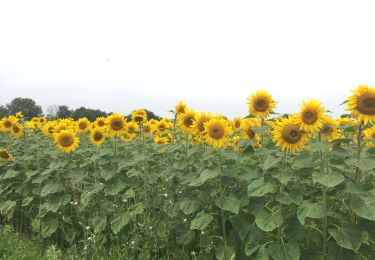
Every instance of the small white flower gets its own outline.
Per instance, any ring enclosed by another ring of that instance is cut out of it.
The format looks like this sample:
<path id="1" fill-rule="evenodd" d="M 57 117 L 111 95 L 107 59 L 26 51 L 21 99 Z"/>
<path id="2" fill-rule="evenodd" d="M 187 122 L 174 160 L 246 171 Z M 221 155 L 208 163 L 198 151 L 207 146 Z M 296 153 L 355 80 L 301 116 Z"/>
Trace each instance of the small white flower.
<path id="1" fill-rule="evenodd" d="M 127 203 L 125 202 L 129 201 L 127 199 L 123 199 L 123 202 Z"/>
<path id="2" fill-rule="evenodd" d="M 148 228 L 151 230 L 154 228 L 151 226 Z"/>
<path id="3" fill-rule="evenodd" d="M 89 230 L 91 228 L 88 226 L 86 226 L 86 230 Z"/>
<path id="4" fill-rule="evenodd" d="M 74 202 L 75 207 L 77 204 L 78 206 L 78 202 Z"/>
<path id="5" fill-rule="evenodd" d="M 206 233 L 203 231 L 201 231 L 202 236 L 204 234 Z"/>
<path id="6" fill-rule="evenodd" d="M 131 241 L 131 244 L 134 245 L 136 243 L 133 241 Z"/>
<path id="7" fill-rule="evenodd" d="M 93 237 L 88 237 L 88 241 L 89 239 L 91 242 L 92 238 Z"/>
<path id="8" fill-rule="evenodd" d="M 186 217 L 185 219 L 184 217 L 183 222 L 186 223 L 187 221 Z"/>
<path id="9" fill-rule="evenodd" d="M 100 183 L 100 185 L 105 185 L 102 183 Z"/>
<path id="10" fill-rule="evenodd" d="M 162 196 L 167 197 L 168 197 L 168 194 L 166 193 Z"/>

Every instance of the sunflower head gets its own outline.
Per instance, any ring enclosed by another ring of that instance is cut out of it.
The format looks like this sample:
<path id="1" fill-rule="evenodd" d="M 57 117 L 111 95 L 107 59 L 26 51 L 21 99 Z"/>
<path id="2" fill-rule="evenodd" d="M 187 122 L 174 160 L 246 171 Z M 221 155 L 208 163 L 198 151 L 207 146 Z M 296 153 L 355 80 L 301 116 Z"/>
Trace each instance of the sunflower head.
<path id="1" fill-rule="evenodd" d="M 211 113 L 200 112 L 202 113 L 198 114 L 197 114 L 193 123 L 192 126 L 194 133 L 200 135 L 204 135 L 205 128 L 204 127 L 205 122 L 209 121 L 213 116 Z"/>
<path id="2" fill-rule="evenodd" d="M 348 98 L 347 103 L 347 110 L 352 112 L 350 113 L 361 122 L 363 122 L 366 126 L 368 123 L 375 124 L 375 88 L 364 85 L 359 85 L 358 89 L 353 90 L 353 95 Z"/>
<path id="3" fill-rule="evenodd" d="M 241 126 L 241 121 L 242 123 L 243 118 L 239 117 L 235 117 L 237 118 L 234 118 L 233 123 L 233 127 L 235 130 L 239 130 Z"/>
<path id="4" fill-rule="evenodd" d="M 229 141 L 229 137 L 233 132 L 232 127 L 231 129 L 230 124 L 228 121 L 221 117 L 213 117 L 208 121 L 204 123 L 205 131 L 205 138 L 207 143 L 211 144 L 214 148 L 219 148 L 223 147 L 227 145 Z"/>
<path id="5" fill-rule="evenodd" d="M 367 146 L 371 147 L 375 147 L 375 141 L 374 143 L 375 137 L 375 126 L 371 126 L 373 127 L 368 128 L 363 131 L 364 139 L 368 141 L 367 144 Z"/>
<path id="6" fill-rule="evenodd" d="M 133 134 L 137 135 L 137 131 L 139 130 L 139 125 L 136 123 L 132 121 L 130 123 L 129 121 L 126 125 L 126 130 L 129 134 Z"/>
<path id="7" fill-rule="evenodd" d="M 24 133 L 24 129 L 23 126 L 17 123 L 15 123 L 15 125 L 14 123 L 12 127 L 11 134 L 17 139 L 18 139 L 22 137 Z"/>
<path id="8" fill-rule="evenodd" d="M 67 153 L 69 153 L 77 149 L 79 144 L 79 140 L 75 133 L 73 131 L 69 130 L 61 130 L 60 132 L 55 134 L 54 137 L 56 147 L 62 152 Z"/>
<path id="9" fill-rule="evenodd" d="M 260 127 L 261 125 L 259 121 L 255 118 L 247 118 L 241 121 L 240 129 L 242 130 L 242 136 L 243 138 L 252 140 L 257 141 L 259 140 L 259 137 L 253 130 L 254 127 Z"/>
<path id="10" fill-rule="evenodd" d="M 102 144 L 105 140 L 106 139 L 106 135 L 104 131 L 104 129 L 100 128 L 94 128 L 90 133 L 90 139 L 93 144 L 98 146 Z"/>
<path id="11" fill-rule="evenodd" d="M 4 117 L 0 122 L 0 128 L 1 130 L 6 132 L 10 132 L 12 131 L 12 127 L 15 122 L 15 120 L 14 120 L 10 117 Z"/>
<path id="12" fill-rule="evenodd" d="M 120 139 L 125 142 L 129 142 L 133 140 L 133 139 L 137 137 L 137 134 L 133 133 L 129 133 L 125 131 L 125 132 L 120 135 Z"/>
<path id="13" fill-rule="evenodd" d="M 131 117 L 132 121 L 133 121 L 140 124 L 141 123 L 143 123 L 147 121 L 147 112 L 143 109 L 140 109 L 136 110 L 131 113 Z"/>
<path id="14" fill-rule="evenodd" d="M 107 118 L 108 128 L 110 134 L 114 135 L 118 135 L 122 133 L 126 128 L 126 121 L 123 115 L 116 113 L 117 114 L 113 114 Z"/>
<path id="15" fill-rule="evenodd" d="M 156 135 L 154 138 L 154 143 L 156 144 L 160 144 L 165 145 L 169 143 L 169 138 L 165 137 L 163 137 Z"/>
<path id="16" fill-rule="evenodd" d="M 52 122 L 50 121 L 44 125 L 42 129 L 44 135 L 51 137 L 53 137 L 53 133 L 54 135 L 56 125 L 55 122 Z"/>
<path id="17" fill-rule="evenodd" d="M 273 135 L 273 140 L 275 141 L 276 145 L 281 147 L 282 149 L 292 153 L 295 153 L 305 147 L 308 141 L 308 137 L 307 134 L 300 130 L 301 127 L 296 118 L 296 116 L 290 116 L 292 117 L 283 118 L 276 122 L 274 126 Z"/>
<path id="18" fill-rule="evenodd" d="M 16 117 L 19 119 L 25 118 L 24 117 L 24 116 L 22 112 L 20 111 L 16 113 L 15 116 Z"/>
<path id="19" fill-rule="evenodd" d="M 106 125 L 106 119 L 103 117 L 99 117 L 95 120 L 94 124 L 96 128 L 104 128 Z"/>
<path id="20" fill-rule="evenodd" d="M 76 128 L 77 132 L 82 133 L 89 131 L 91 127 L 91 122 L 85 117 L 81 118 L 76 122 Z"/>
<path id="21" fill-rule="evenodd" d="M 180 101 L 176 107 L 175 108 L 175 114 L 178 115 L 184 113 L 188 110 L 186 103 L 185 103 L 181 101 Z"/>
<path id="22" fill-rule="evenodd" d="M 159 121 L 154 125 L 154 128 L 155 132 L 159 134 L 160 135 L 167 133 L 172 126 L 170 122 L 169 122 L 164 119 L 163 119 Z"/>
<path id="23" fill-rule="evenodd" d="M 324 113 L 326 112 L 321 102 L 317 100 L 311 100 L 306 102 L 302 102 L 301 107 L 300 113 L 297 116 L 297 121 L 301 126 L 301 130 L 309 133 L 318 131 L 319 130 L 324 127 L 323 126 L 323 125 L 325 117 Z"/>
<path id="24" fill-rule="evenodd" d="M 193 134 L 194 132 L 193 124 L 196 119 L 197 115 L 197 113 L 193 110 L 188 110 L 183 113 L 179 114 L 178 119 L 178 124 L 181 130 L 186 133 L 189 134 Z"/>
<path id="25" fill-rule="evenodd" d="M 12 154 L 5 150 L 1 149 L 0 150 L 0 161 L 11 161 L 13 158 Z"/>
<path id="26" fill-rule="evenodd" d="M 266 91 L 260 90 L 257 91 L 257 92 L 249 96 L 247 104 L 249 105 L 248 108 L 250 114 L 256 116 L 257 118 L 264 119 L 269 116 L 276 106 L 271 94 Z"/>
<path id="27" fill-rule="evenodd" d="M 324 140 L 331 141 L 335 139 L 343 137 L 342 136 L 341 131 L 338 129 L 337 128 L 339 125 L 338 121 L 332 118 L 327 116 L 324 121 L 323 124 L 323 128 L 321 129 L 321 133 Z"/>

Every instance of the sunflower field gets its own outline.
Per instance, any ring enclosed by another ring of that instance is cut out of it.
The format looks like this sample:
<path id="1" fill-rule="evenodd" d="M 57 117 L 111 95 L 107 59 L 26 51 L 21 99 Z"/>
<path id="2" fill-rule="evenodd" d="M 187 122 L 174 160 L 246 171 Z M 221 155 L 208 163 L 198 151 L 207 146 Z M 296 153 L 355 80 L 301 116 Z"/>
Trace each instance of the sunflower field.
<path id="1" fill-rule="evenodd" d="M 45 245 L 54 245 L 63 250 L 74 247 L 87 259 L 95 259 L 99 251 L 110 252 L 114 246 L 121 249 L 123 259 L 266 259 L 284 260 L 305 259 L 375 259 L 375 88 L 360 84 L 344 103 L 348 112 L 338 118 L 332 118 L 319 100 L 304 100 L 295 114 L 281 115 L 274 113 L 276 103 L 270 93 L 260 90 L 249 96 L 247 104 L 249 115 L 244 118 L 229 119 L 221 115 L 194 111 L 181 101 L 171 112 L 172 117 L 159 120 L 148 120 L 144 109 L 133 110 L 129 121 L 121 114 L 114 114 L 91 123 L 86 117 L 75 121 L 70 118 L 51 120 L 41 117 L 24 120 L 22 113 L 3 118 L 0 123 L 0 225 L 12 225 L 15 230 L 29 237 L 41 239 Z"/>

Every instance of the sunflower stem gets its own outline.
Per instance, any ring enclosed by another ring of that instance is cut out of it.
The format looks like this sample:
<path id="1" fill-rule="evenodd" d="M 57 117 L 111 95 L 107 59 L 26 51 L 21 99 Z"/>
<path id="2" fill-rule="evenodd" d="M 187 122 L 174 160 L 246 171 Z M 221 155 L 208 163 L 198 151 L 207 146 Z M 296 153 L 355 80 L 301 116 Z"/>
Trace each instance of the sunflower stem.
<path id="1" fill-rule="evenodd" d="M 221 201 L 225 200 L 224 199 L 224 195 L 223 180 L 222 163 L 222 159 L 221 148 L 219 148 L 219 163 L 220 179 L 219 184 Z M 227 237 L 225 223 L 225 214 L 223 209 L 220 210 L 221 215 L 221 219 L 222 231 L 223 239 L 226 246 L 227 244 Z"/>
<path id="2" fill-rule="evenodd" d="M 360 122 L 358 126 L 357 137 L 357 151 L 356 156 L 357 160 L 360 160 L 361 155 L 361 151 L 362 145 L 361 146 L 362 138 L 362 122 Z M 360 181 L 360 170 L 357 166 L 356 169 L 355 176 L 355 180 L 358 184 Z"/>
<path id="3" fill-rule="evenodd" d="M 328 218 L 326 214 L 323 219 L 323 230 L 322 234 L 323 236 L 323 249 L 324 259 L 327 259 L 328 251 L 328 246 L 327 242 L 328 238 Z M 327 163 L 324 159 L 322 150 L 320 150 L 320 166 L 321 174 L 323 175 L 327 173 L 328 173 L 328 160 Z M 327 189 L 323 185 L 322 189 L 322 193 L 323 207 L 325 212 L 329 211 L 328 210 L 327 201 Z M 321 133 L 319 133 L 319 141 L 320 143 L 322 139 L 321 137 Z M 325 164 L 327 164 L 327 172 L 325 172 Z M 326 159 L 328 156 L 328 151 L 327 154 Z"/>
<path id="4" fill-rule="evenodd" d="M 284 151 L 282 161 L 282 174 L 284 175 L 286 172 L 286 167 L 287 151 Z M 278 228 L 278 241 L 281 241 L 282 239 L 282 226 L 281 224 Z M 280 183 L 280 186 L 279 191 L 281 195 L 284 191 L 284 189 L 285 187 L 283 183 Z M 283 207 L 281 203 L 280 203 L 279 207 L 280 207 L 279 209 L 282 215 L 282 213 Z"/>

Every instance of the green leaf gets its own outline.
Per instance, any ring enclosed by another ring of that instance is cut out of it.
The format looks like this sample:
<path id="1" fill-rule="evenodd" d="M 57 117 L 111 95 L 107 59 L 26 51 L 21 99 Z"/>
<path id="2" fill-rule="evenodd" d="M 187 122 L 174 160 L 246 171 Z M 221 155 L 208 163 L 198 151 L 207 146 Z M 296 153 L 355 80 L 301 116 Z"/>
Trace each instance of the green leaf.
<path id="1" fill-rule="evenodd" d="M 300 205 L 303 199 L 302 192 L 299 190 L 294 190 L 288 193 L 287 192 L 279 193 L 276 196 L 276 200 L 282 204 L 286 205 L 297 204 L 295 205 Z"/>
<path id="2" fill-rule="evenodd" d="M 276 211 L 270 212 L 263 210 L 258 211 L 255 216 L 255 222 L 260 229 L 266 232 L 270 232 L 275 229 L 282 225 L 283 221 L 283 217 L 279 208 Z"/>
<path id="3" fill-rule="evenodd" d="M 353 224 L 349 225 L 348 225 L 343 228 L 331 229 L 329 229 L 329 233 L 334 239 L 339 246 L 348 249 L 355 251 L 357 251 L 360 247 L 364 241 L 366 241 L 369 235 L 367 231 L 363 230 L 360 226 Z"/>
<path id="4" fill-rule="evenodd" d="M 299 244 L 292 240 L 287 243 L 279 243 L 281 242 L 276 243 L 272 243 L 269 248 L 269 252 L 273 259 L 282 260 L 296 260 L 300 259 L 300 249 Z"/>
<path id="5" fill-rule="evenodd" d="M 188 245 L 195 237 L 195 232 L 191 230 L 181 229 L 183 228 L 179 229 L 178 229 L 176 233 L 176 240 L 178 244 L 184 245 Z"/>
<path id="6" fill-rule="evenodd" d="M 39 196 L 43 197 L 48 196 L 46 195 L 52 194 L 63 191 L 64 190 L 63 186 L 59 183 L 55 181 L 48 181 L 43 187 L 41 191 L 41 195 Z"/>
<path id="7" fill-rule="evenodd" d="M 16 201 L 7 200 L 7 201 L 1 204 L 0 205 L 0 212 L 4 214 L 6 214 L 9 219 L 12 218 L 14 212 L 16 207 L 17 203 Z"/>
<path id="8" fill-rule="evenodd" d="M 234 260 L 235 258 L 235 251 L 233 247 L 223 246 L 216 247 L 215 252 L 215 253 L 217 260 Z"/>
<path id="9" fill-rule="evenodd" d="M 312 176 L 313 176 L 313 180 L 315 183 L 319 183 L 327 187 L 331 188 L 336 186 L 343 182 L 345 179 L 345 178 L 341 173 L 337 172 L 332 172 L 328 174 L 323 174 L 319 172 L 314 172 Z"/>
<path id="10" fill-rule="evenodd" d="M 19 174 L 19 172 L 12 169 L 9 169 L 6 173 L 1 179 L 8 179 L 17 177 Z"/>
<path id="11" fill-rule="evenodd" d="M 199 212 L 193 220 L 192 220 L 190 228 L 193 229 L 203 230 L 213 219 L 212 215 L 209 214 L 202 211 L 200 212 Z"/>
<path id="12" fill-rule="evenodd" d="M 27 206 L 33 201 L 33 197 L 27 197 L 22 200 L 22 205 L 23 207 Z"/>
<path id="13" fill-rule="evenodd" d="M 355 158 L 351 158 L 346 162 L 350 165 L 352 165 L 364 171 L 370 171 L 374 169 L 375 169 L 375 160 L 371 158 L 364 158 L 359 160 Z M 375 174 L 374 172 L 373 174 Z"/>
<path id="14" fill-rule="evenodd" d="M 282 157 L 276 157 L 272 155 L 268 155 L 266 159 L 263 164 L 263 170 L 267 170 L 273 167 L 279 163 L 281 161 Z"/>
<path id="15" fill-rule="evenodd" d="M 129 191 L 128 189 L 122 197 L 122 199 L 127 199 L 135 197 L 135 193 L 133 189 L 129 189 Z"/>
<path id="16" fill-rule="evenodd" d="M 124 226 L 128 224 L 130 220 L 130 216 L 128 212 L 124 212 L 126 213 L 121 213 L 116 216 L 111 222 L 111 228 L 114 234 L 118 234 Z"/>
<path id="17" fill-rule="evenodd" d="M 214 170 L 208 169 L 206 169 L 202 171 L 199 177 L 190 182 L 189 186 L 199 186 L 203 184 L 208 180 L 212 179 L 220 175 L 220 171 L 216 169 Z"/>
<path id="18" fill-rule="evenodd" d="M 359 200 L 352 201 L 351 205 L 354 212 L 354 213 L 363 218 L 366 219 L 373 221 L 375 221 L 375 199 L 373 198 L 361 198 L 363 199 Z"/>
<path id="19" fill-rule="evenodd" d="M 97 233 L 104 231 L 106 227 L 107 223 L 107 217 L 103 216 L 96 216 L 93 220 L 93 222 L 94 232 Z"/>
<path id="20" fill-rule="evenodd" d="M 188 198 L 183 198 L 179 203 L 179 209 L 183 211 L 185 215 L 188 215 L 193 213 L 198 210 L 199 206 L 200 206 L 199 201 L 194 199 Z"/>
<path id="21" fill-rule="evenodd" d="M 247 195 L 253 197 L 261 197 L 269 193 L 274 193 L 276 189 L 276 184 L 272 183 L 274 182 L 267 182 L 266 184 L 263 177 L 260 178 L 255 180 L 250 183 L 247 188 Z"/>
<path id="22" fill-rule="evenodd" d="M 301 205 L 297 208 L 297 217 L 302 225 L 306 224 L 305 223 L 305 219 L 308 218 L 322 218 L 326 216 L 327 214 L 326 210 L 324 208 L 323 204 L 317 203 L 310 203 L 306 201 L 303 201 Z"/>
<path id="23" fill-rule="evenodd" d="M 267 247 L 263 246 L 258 250 L 258 252 L 255 256 L 254 260 L 269 260 L 269 251 Z"/>
<path id="24" fill-rule="evenodd" d="M 43 238 L 47 238 L 51 236 L 51 235 L 55 233 L 59 226 L 59 223 L 57 219 L 53 217 L 48 217 L 41 220 L 41 234 Z"/>
<path id="25" fill-rule="evenodd" d="M 240 200 L 232 193 L 227 197 L 225 196 L 217 198 L 215 201 L 215 205 L 219 208 L 223 210 L 231 212 L 235 214 L 238 214 L 240 207 Z"/>

